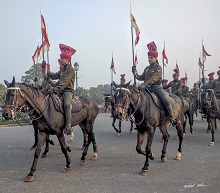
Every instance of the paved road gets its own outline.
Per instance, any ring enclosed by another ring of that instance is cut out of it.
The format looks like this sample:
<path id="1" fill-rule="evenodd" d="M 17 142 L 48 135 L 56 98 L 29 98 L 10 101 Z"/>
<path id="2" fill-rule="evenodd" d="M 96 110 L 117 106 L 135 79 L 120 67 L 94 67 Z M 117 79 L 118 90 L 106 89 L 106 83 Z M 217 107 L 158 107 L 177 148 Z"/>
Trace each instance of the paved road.
<path id="1" fill-rule="evenodd" d="M 68 193 L 72 192 L 77 193 L 114 193 L 118 192 L 123 193 L 175 193 L 179 192 L 190 193 L 198 192 L 199 193 L 220 193 L 220 171 L 220 131 L 216 130 L 216 140 L 214 148 L 208 145 L 212 135 L 205 132 L 207 125 L 205 121 L 196 121 L 194 125 L 195 134 L 191 135 L 188 130 L 183 142 L 183 148 L 182 161 L 178 161 L 174 160 L 177 151 L 178 143 L 175 129 L 170 127 L 169 132 L 171 136 L 168 145 L 167 155 L 168 159 L 168 163 L 161 163 L 160 159 L 162 144 L 160 141 L 161 137 L 159 130 L 156 131 L 152 148 L 155 155 L 156 153 L 156 159 L 150 162 L 149 172 L 148 176 L 142 176 L 139 174 L 144 163 L 144 157 L 136 153 L 135 149 L 136 143 L 136 130 L 132 134 L 128 134 L 129 128 L 129 122 L 122 122 L 122 134 L 119 138 L 111 126 L 111 120 L 108 114 L 100 114 L 97 119 L 95 125 L 95 132 L 99 153 L 99 159 L 96 161 L 89 160 L 92 155 L 92 148 L 90 148 L 87 158 L 87 166 L 81 166 L 79 164 L 81 155 L 82 133 L 78 126 L 74 128 L 75 137 L 74 142 L 70 144 L 72 151 L 70 155 L 72 162 L 72 172 L 67 174 L 61 173 L 65 165 L 65 159 L 61 151 L 55 136 L 50 136 L 55 142 L 55 146 L 51 146 L 50 151 L 47 158 L 39 160 L 34 182 L 28 183 L 24 182 L 24 178 L 29 173 L 33 158 L 34 151 L 29 151 L 34 139 L 32 126 L 14 127 L 0 128 L 0 193 L 20 192 L 25 193 L 40 193 L 63 192 Z"/>

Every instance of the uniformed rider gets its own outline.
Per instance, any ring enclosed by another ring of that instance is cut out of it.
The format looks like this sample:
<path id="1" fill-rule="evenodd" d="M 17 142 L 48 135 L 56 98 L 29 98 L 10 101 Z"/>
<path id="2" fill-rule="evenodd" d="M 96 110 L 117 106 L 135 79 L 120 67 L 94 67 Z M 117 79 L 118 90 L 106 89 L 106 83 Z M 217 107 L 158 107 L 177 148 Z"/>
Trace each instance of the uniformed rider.
<path id="1" fill-rule="evenodd" d="M 72 105 L 71 103 L 74 91 L 75 73 L 74 69 L 71 64 L 71 56 L 77 51 L 72 48 L 63 44 L 60 44 L 60 48 L 61 52 L 60 56 L 61 62 L 63 66 L 63 70 L 61 70 L 56 73 L 55 73 L 48 71 L 47 76 L 54 80 L 59 78 L 58 85 L 49 90 L 50 93 L 55 92 L 57 92 L 62 95 L 63 99 L 65 114 L 66 122 L 66 126 L 63 132 L 70 136 L 72 130 L 71 125 L 71 115 Z"/>
<path id="2" fill-rule="evenodd" d="M 187 97 L 188 99 L 189 95 L 189 87 L 186 85 L 187 77 L 183 77 L 185 78 L 181 78 L 182 86 L 182 95 L 183 97 Z"/>
<path id="3" fill-rule="evenodd" d="M 153 42 L 149 43 L 147 46 L 149 50 L 148 55 L 148 60 L 150 64 L 150 65 L 145 68 L 143 73 L 141 74 L 143 75 L 138 75 L 136 68 L 136 66 L 132 66 L 132 71 L 136 79 L 140 81 L 145 81 L 139 87 L 140 90 L 143 90 L 148 87 L 156 93 L 160 99 L 167 112 L 172 125 L 176 125 L 180 123 L 180 122 L 181 121 L 176 118 L 174 118 L 172 109 L 171 104 L 164 90 L 161 85 L 162 79 L 162 69 L 157 60 L 158 54 L 156 45 L 153 40 Z"/>

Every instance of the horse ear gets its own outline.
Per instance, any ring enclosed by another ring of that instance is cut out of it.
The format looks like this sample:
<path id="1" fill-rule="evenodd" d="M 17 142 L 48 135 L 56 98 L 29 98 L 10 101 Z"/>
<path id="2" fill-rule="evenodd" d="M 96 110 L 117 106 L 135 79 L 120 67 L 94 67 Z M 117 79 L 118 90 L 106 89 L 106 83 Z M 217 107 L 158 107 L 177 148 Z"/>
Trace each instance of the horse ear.
<path id="1" fill-rule="evenodd" d="M 119 86 L 113 81 L 112 80 L 112 85 L 116 88 Z"/>
<path id="2" fill-rule="evenodd" d="M 125 84 L 126 89 L 129 85 L 130 85 L 131 81 L 129 81 L 129 82 Z"/>
<path id="3" fill-rule="evenodd" d="M 5 85 L 8 87 L 10 86 L 10 83 L 6 80 L 4 80 Z"/>
<path id="4" fill-rule="evenodd" d="M 15 77 L 13 75 L 12 85 L 16 84 L 15 83 Z"/>

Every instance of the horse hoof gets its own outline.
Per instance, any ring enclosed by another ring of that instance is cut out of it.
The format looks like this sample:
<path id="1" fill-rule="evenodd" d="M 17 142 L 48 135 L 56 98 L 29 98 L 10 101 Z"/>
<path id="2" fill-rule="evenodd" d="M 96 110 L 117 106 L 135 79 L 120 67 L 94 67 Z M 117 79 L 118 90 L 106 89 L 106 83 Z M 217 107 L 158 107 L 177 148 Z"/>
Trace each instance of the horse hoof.
<path id="1" fill-rule="evenodd" d="M 34 180 L 34 176 L 29 176 L 29 175 L 25 178 L 25 182 L 32 182 Z"/>
<path id="2" fill-rule="evenodd" d="M 180 155 L 179 157 L 178 154 L 175 159 L 176 160 L 180 161 L 182 159 Z"/>
<path id="3" fill-rule="evenodd" d="M 91 157 L 91 160 L 97 160 L 98 158 L 98 157 L 97 153 L 93 153 L 95 154 Z"/>
<path id="4" fill-rule="evenodd" d="M 156 157 L 152 152 L 150 157 L 148 157 L 152 160 L 155 160 L 155 156 Z"/>
<path id="5" fill-rule="evenodd" d="M 84 166 L 86 164 L 86 160 L 81 160 L 80 163 L 81 166 Z"/>
<path id="6" fill-rule="evenodd" d="M 187 135 L 185 134 L 187 133 L 183 133 L 183 136 Z"/>
<path id="7" fill-rule="evenodd" d="M 194 134 L 194 131 L 192 131 L 191 134 Z"/>
<path id="8" fill-rule="evenodd" d="M 63 171 L 63 173 L 66 173 L 71 172 L 71 168 L 69 168 L 65 167 Z"/>
<path id="9" fill-rule="evenodd" d="M 81 150 L 84 150 L 85 146 L 82 146 Z"/>
<path id="10" fill-rule="evenodd" d="M 140 174 L 144 176 L 146 176 L 148 174 L 148 170 L 142 170 Z"/>
<path id="11" fill-rule="evenodd" d="M 208 129 L 207 128 L 206 133 L 209 133 L 210 131 L 210 129 Z"/>
<path id="12" fill-rule="evenodd" d="M 131 132 L 133 131 L 129 131 L 129 134 L 133 133 Z"/>
<path id="13" fill-rule="evenodd" d="M 121 133 L 117 133 L 117 136 L 121 136 Z"/>
<path id="14" fill-rule="evenodd" d="M 210 142 L 209 145 L 210 146 L 214 146 L 214 142 Z"/>
<path id="15" fill-rule="evenodd" d="M 161 158 L 161 163 L 166 163 L 167 161 L 167 157 L 163 157 L 165 158 Z"/>
<path id="16" fill-rule="evenodd" d="M 46 154 L 43 153 L 41 156 L 41 158 L 46 158 Z"/>
<path id="17" fill-rule="evenodd" d="M 51 140 L 48 142 L 52 145 L 56 145 L 55 144 L 53 140 Z"/>

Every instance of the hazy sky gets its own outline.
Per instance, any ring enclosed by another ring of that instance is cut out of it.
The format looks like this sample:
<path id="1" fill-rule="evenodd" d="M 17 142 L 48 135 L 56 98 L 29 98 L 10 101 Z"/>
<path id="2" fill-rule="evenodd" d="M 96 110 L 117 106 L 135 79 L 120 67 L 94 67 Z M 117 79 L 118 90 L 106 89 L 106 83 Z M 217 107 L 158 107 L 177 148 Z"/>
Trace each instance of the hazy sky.
<path id="1" fill-rule="evenodd" d="M 42 11 L 48 30 L 49 39 L 51 44 L 50 51 L 50 62 L 52 71 L 58 71 L 59 67 L 57 60 L 60 54 L 59 43 L 67 44 L 76 49 L 76 53 L 72 58 L 72 63 L 77 61 L 80 65 L 78 74 L 80 78 L 78 83 L 80 87 L 88 88 L 102 84 L 110 84 L 111 78 L 110 69 L 112 53 L 114 58 L 116 73 L 113 78 L 118 84 L 120 79 L 120 74 L 125 74 L 126 81 L 133 80 L 133 76 L 131 71 L 132 61 L 131 35 L 130 24 L 130 2 L 132 12 L 140 29 L 140 41 L 136 47 L 139 63 L 137 67 L 139 75 L 148 64 L 147 55 L 148 50 L 146 44 L 154 40 L 157 45 L 159 56 L 159 61 L 162 66 L 161 52 L 166 41 L 166 53 L 169 60 L 169 64 L 165 70 L 165 78 L 171 80 L 176 61 L 180 69 L 180 77 L 184 77 L 185 69 L 188 75 L 188 84 L 191 88 L 193 83 L 198 80 L 198 60 L 199 56 L 202 51 L 202 38 L 207 52 L 213 56 L 208 57 L 205 66 L 207 70 L 205 74 L 219 70 L 220 62 L 220 0 L 106 0 L 38 0 L 1 0 L 0 13 L 0 51 L 1 55 L 0 72 L 0 83 L 4 83 L 4 80 L 12 81 L 12 76 L 15 76 L 17 82 L 21 82 L 21 78 L 32 65 L 32 56 L 41 38 L 40 9 L 42 5 Z"/>

